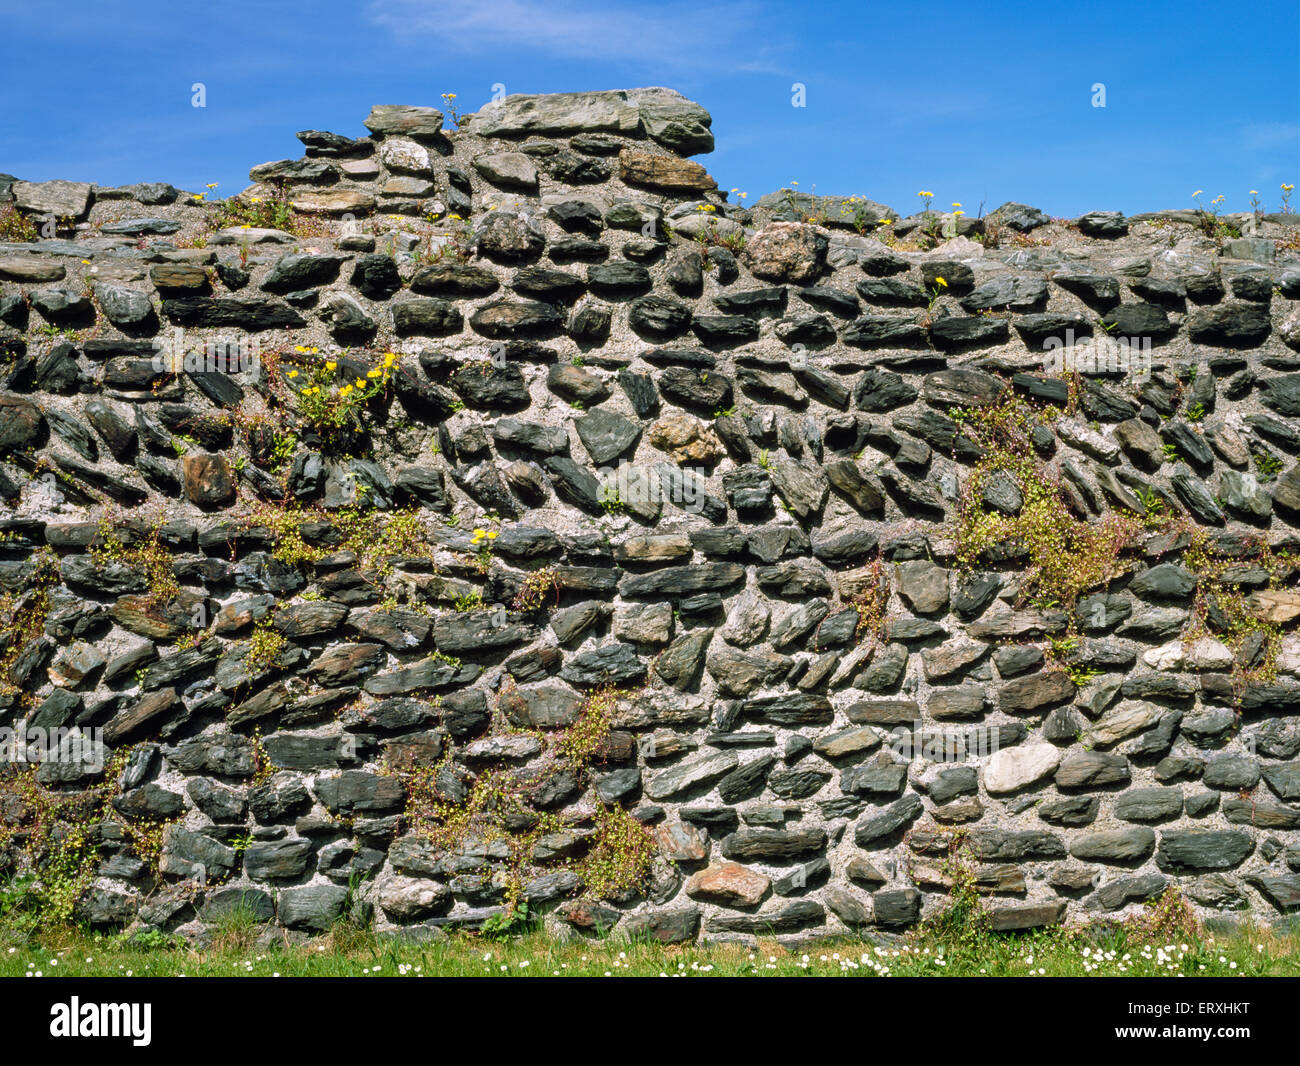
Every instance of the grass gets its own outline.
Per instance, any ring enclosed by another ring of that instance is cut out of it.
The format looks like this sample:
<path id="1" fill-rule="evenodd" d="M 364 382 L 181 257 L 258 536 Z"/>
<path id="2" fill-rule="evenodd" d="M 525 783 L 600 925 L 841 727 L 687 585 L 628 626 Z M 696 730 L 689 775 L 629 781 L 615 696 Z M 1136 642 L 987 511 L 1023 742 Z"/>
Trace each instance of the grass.
<path id="1" fill-rule="evenodd" d="M 614 939 L 560 942 L 539 932 L 504 941 L 457 933 L 433 942 L 416 944 L 368 933 L 345 929 L 294 945 L 276 935 L 246 926 L 217 936 L 213 948 L 201 949 L 159 943 L 145 947 L 118 936 L 66 932 L 40 942 L 0 948 L 0 977 L 41 976 L 261 976 L 312 977 L 424 976 L 850 976 L 1300 976 L 1300 936 L 1250 928 L 1230 935 L 1142 942 L 1128 939 L 1122 931 L 1053 930 L 983 938 L 977 943 L 945 945 L 942 941 L 920 940 L 889 946 L 851 939 L 831 940 L 790 950 L 761 940 L 755 948 L 732 944 L 671 946 Z"/>

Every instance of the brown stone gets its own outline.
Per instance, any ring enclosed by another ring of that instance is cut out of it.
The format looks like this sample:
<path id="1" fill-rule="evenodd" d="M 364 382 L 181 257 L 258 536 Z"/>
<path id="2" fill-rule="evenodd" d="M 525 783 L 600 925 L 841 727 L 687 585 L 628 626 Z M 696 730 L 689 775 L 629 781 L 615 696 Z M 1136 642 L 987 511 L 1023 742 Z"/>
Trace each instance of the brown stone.
<path id="1" fill-rule="evenodd" d="M 681 862 L 701 862 L 708 858 L 709 847 L 706 835 L 696 827 L 687 825 L 663 823 L 655 828 L 655 836 L 661 854 L 670 861 Z"/>
<path id="2" fill-rule="evenodd" d="M 0 257 L 0 278 L 18 281 L 56 281 L 65 278 L 65 268 L 56 261 L 34 257 Z"/>
<path id="3" fill-rule="evenodd" d="M 770 879 L 759 873 L 733 862 L 724 862 L 714 864 L 692 875 L 686 886 L 686 894 L 692 898 L 737 907 L 755 907 L 765 896 L 770 886 Z"/>
<path id="4" fill-rule="evenodd" d="M 1251 608 L 1266 622 L 1281 625 L 1285 625 L 1300 616 L 1300 591 L 1289 589 L 1266 589 L 1251 594 L 1248 601 Z"/>
<path id="5" fill-rule="evenodd" d="M 150 267 L 150 279 L 159 289 L 204 291 L 209 287 L 208 268 L 197 264 L 175 263 L 159 263 Z"/>
<path id="6" fill-rule="evenodd" d="M 155 640 L 173 640 L 189 629 L 203 629 L 207 622 L 206 613 L 195 609 L 204 607 L 205 599 L 202 595 L 183 590 L 175 596 L 162 601 L 149 594 L 130 594 L 119 597 L 110 610 L 113 619 L 124 629 Z"/>
<path id="7" fill-rule="evenodd" d="M 721 443 L 710 426 L 686 414 L 671 413 L 660 419 L 651 426 L 648 440 L 653 446 L 667 453 L 679 464 L 690 463 L 713 464 L 724 455 Z"/>
<path id="8" fill-rule="evenodd" d="M 614 547 L 614 557 L 617 562 L 632 561 L 641 562 L 664 561 L 689 558 L 693 554 L 689 538 L 685 534 L 634 535 Z"/>
<path id="9" fill-rule="evenodd" d="M 1045 670 L 1019 678 L 1002 685 L 999 695 L 1001 710 L 1008 713 L 1032 712 L 1040 708 L 1064 701 L 1074 695 L 1075 686 L 1069 675 L 1064 670 Z"/>
<path id="10" fill-rule="evenodd" d="M 183 462 L 184 483 L 186 495 L 190 501 L 201 507 L 221 507 L 234 499 L 234 488 L 229 465 L 223 456 L 206 453 L 185 455 Z"/>
<path id="11" fill-rule="evenodd" d="M 372 196 L 359 190 L 336 189 L 326 191 L 304 190 L 296 190 L 292 193 L 291 206 L 302 213 L 317 214 L 370 213 L 374 208 L 375 202 Z"/>
<path id="12" fill-rule="evenodd" d="M 177 701 L 174 689 L 163 688 L 145 695 L 129 709 L 114 716 L 104 728 L 104 738 L 107 743 L 114 746 L 150 731 L 161 719 L 170 714 Z"/>
<path id="13" fill-rule="evenodd" d="M 717 183 L 700 164 L 670 156 L 623 149 L 620 153 L 620 175 L 623 181 L 630 184 L 665 190 L 702 192 L 717 188 Z"/>

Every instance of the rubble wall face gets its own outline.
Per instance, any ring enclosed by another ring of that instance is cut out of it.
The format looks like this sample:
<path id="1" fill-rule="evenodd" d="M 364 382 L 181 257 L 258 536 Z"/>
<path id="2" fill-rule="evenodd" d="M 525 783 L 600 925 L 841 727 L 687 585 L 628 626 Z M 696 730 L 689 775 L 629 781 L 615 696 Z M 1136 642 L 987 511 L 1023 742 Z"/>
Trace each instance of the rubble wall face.
<path id="1" fill-rule="evenodd" d="M 11 241 L 0 247 L 0 710 L 6 753 L 0 863 L 13 874 L 49 855 L 38 795 L 91 833 L 77 913 L 90 922 L 197 933 L 239 903 L 296 931 L 324 930 L 345 911 L 418 936 L 482 923 L 525 902 L 553 924 L 678 939 L 901 931 L 946 905 L 955 879 L 980 891 L 999 930 L 1128 915 L 1175 883 L 1201 915 L 1281 920 L 1300 903 L 1300 601 L 1291 554 L 1300 504 L 1300 262 L 1293 219 L 1095 212 L 1068 222 L 1013 203 L 984 218 L 899 215 L 867 199 L 723 193 L 693 155 L 713 149 L 708 112 L 666 89 L 508 99 L 458 123 L 427 107 L 375 107 L 360 138 L 305 130 L 305 157 L 256 166 L 240 212 L 161 183 L 116 188 L 0 180 Z"/>

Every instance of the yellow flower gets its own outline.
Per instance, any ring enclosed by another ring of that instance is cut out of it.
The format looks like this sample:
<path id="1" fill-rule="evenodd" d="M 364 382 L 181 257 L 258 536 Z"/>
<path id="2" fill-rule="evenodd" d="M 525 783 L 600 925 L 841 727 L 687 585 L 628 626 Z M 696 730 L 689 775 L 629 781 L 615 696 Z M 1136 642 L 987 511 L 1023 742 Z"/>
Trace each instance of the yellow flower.
<path id="1" fill-rule="evenodd" d="M 288 374 L 288 378 L 296 378 L 299 372 L 296 370 L 291 370 Z"/>
<path id="2" fill-rule="evenodd" d="M 487 533 L 488 539 L 496 539 L 499 535 L 499 531 L 491 531 Z"/>
<path id="3" fill-rule="evenodd" d="M 307 352 L 307 348 L 301 345 L 295 346 L 295 350 L 300 353 L 304 353 Z"/>
<path id="4" fill-rule="evenodd" d="M 341 398 L 346 397 L 353 391 L 353 387 L 351 384 L 340 387 L 339 394 Z"/>
<path id="5" fill-rule="evenodd" d="M 1191 195 L 1193 199 L 1203 194 L 1203 190 L 1197 190 Z"/>
<path id="6" fill-rule="evenodd" d="M 88 259 L 83 259 L 80 261 L 84 264 L 88 265 L 92 262 Z"/>
<path id="7" fill-rule="evenodd" d="M 1249 191 L 1249 194 L 1253 196 L 1258 194 L 1258 190 L 1253 190 L 1253 189 Z"/>
<path id="8" fill-rule="evenodd" d="M 361 378 L 356 378 L 356 386 L 359 388 L 364 388 L 365 384 L 365 380 Z"/>
<path id="9" fill-rule="evenodd" d="M 210 189 L 218 187 L 218 183 L 207 183 L 206 187 Z"/>
<path id="10" fill-rule="evenodd" d="M 950 205 L 954 208 L 959 208 L 963 205 L 959 202 L 955 202 Z"/>
<path id="11" fill-rule="evenodd" d="M 381 371 L 377 369 L 372 369 L 368 371 L 366 377 L 371 378 L 375 378 L 380 377 Z"/>
<path id="12" fill-rule="evenodd" d="M 1294 184 L 1284 184 L 1279 187 L 1284 191 L 1290 192 L 1295 188 Z"/>
<path id="13" fill-rule="evenodd" d="M 948 287 L 948 284 L 944 278 L 938 275 L 935 280 L 936 285 L 944 288 Z"/>
<path id="14" fill-rule="evenodd" d="M 392 367 L 396 357 L 393 353 L 389 352 L 385 353 L 384 362 L 384 367 Z"/>
<path id="15" fill-rule="evenodd" d="M 338 367 L 336 361 L 326 361 L 326 368 L 329 370 L 334 370 Z"/>

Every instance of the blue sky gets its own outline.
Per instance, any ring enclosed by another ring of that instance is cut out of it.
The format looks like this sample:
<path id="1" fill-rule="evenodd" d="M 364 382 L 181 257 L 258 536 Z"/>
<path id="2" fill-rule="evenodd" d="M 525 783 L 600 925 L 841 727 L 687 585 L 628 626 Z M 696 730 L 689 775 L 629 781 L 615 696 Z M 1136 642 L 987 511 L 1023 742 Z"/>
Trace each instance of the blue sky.
<path id="1" fill-rule="evenodd" d="M 192 190 L 215 180 L 222 196 L 242 190 L 253 164 L 302 154 L 293 132 L 310 126 L 358 136 L 374 103 L 440 104 L 440 93 L 455 92 L 465 113 L 489 101 L 495 82 L 513 93 L 667 85 L 699 101 L 713 113 L 718 149 L 703 160 L 722 186 L 758 196 L 796 180 L 804 191 L 868 196 L 910 214 L 924 188 L 941 208 L 959 200 L 969 214 L 1015 199 L 1067 217 L 1091 209 L 1141 210 L 1190 206 L 1193 191 L 1225 195 L 1225 210 L 1247 210 L 1251 188 L 1275 211 L 1281 183 L 1300 180 L 1300 4 L 1242 1 L 1231 5 L 1140 3 L 770 3 L 759 0 L 702 0 L 632 3 L 603 0 L 382 0 L 180 5 L 170 2 L 37 4 L 0 0 L 0 170 L 34 181 L 59 177 L 112 184 L 161 179 Z M 206 108 L 191 107 L 191 85 L 206 86 Z M 806 107 L 792 107 L 793 84 L 806 85 Z M 1095 83 L 1105 84 L 1106 107 L 1092 107 Z"/>

